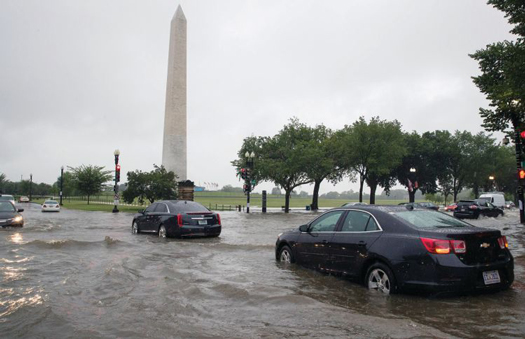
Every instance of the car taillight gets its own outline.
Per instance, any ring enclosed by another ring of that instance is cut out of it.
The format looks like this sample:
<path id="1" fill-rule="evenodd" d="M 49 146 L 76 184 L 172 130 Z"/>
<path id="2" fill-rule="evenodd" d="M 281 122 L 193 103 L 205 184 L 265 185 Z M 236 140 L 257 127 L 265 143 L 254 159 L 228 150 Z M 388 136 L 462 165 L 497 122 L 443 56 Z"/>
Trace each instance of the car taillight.
<path id="1" fill-rule="evenodd" d="M 503 236 L 499 238 L 498 239 L 498 243 L 501 249 L 509 248 L 508 247 L 508 243 L 506 237 L 507 236 Z"/>
<path id="2" fill-rule="evenodd" d="M 448 254 L 452 251 L 458 254 L 462 254 L 466 253 L 466 245 L 464 241 L 460 240 L 448 240 L 425 238 L 420 238 L 427 251 L 431 253 L 438 254 Z"/>
<path id="3" fill-rule="evenodd" d="M 450 242 L 455 253 L 460 254 L 466 253 L 466 245 L 464 241 L 460 240 L 450 240 Z"/>
<path id="4" fill-rule="evenodd" d="M 221 219 L 219 214 L 217 212 L 216 216 L 218 225 L 221 225 Z"/>
<path id="5" fill-rule="evenodd" d="M 183 215 L 179 214 L 177 216 L 177 221 L 178 227 L 182 227 L 183 225 L 183 221 L 182 216 Z"/>
<path id="6" fill-rule="evenodd" d="M 48 206 L 44 205 L 42 206 L 45 208 Z"/>
<path id="7" fill-rule="evenodd" d="M 470 208 L 469 209 L 475 210 L 479 208 L 478 207 L 477 205 L 472 205 L 468 207 Z"/>

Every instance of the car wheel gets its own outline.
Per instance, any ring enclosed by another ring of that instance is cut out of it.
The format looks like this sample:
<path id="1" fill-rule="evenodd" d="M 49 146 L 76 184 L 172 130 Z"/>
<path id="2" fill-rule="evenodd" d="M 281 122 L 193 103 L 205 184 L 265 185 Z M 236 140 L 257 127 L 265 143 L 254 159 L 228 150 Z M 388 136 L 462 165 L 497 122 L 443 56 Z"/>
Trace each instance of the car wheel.
<path id="1" fill-rule="evenodd" d="M 159 228 L 158 234 L 159 238 L 165 238 L 167 237 L 166 230 L 166 229 L 164 225 L 161 225 Z"/>
<path id="2" fill-rule="evenodd" d="M 139 234 L 140 232 L 137 222 L 134 221 L 132 225 L 132 234 Z"/>
<path id="3" fill-rule="evenodd" d="M 279 253 L 278 258 L 280 262 L 289 263 L 294 263 L 295 261 L 295 259 L 291 250 L 289 246 L 286 245 L 282 247 Z"/>
<path id="4" fill-rule="evenodd" d="M 387 266 L 381 263 L 376 263 L 369 268 L 367 272 L 365 281 L 366 285 L 369 290 L 376 290 L 386 295 L 392 294 L 396 292 L 397 288 L 396 282 L 392 272 Z"/>

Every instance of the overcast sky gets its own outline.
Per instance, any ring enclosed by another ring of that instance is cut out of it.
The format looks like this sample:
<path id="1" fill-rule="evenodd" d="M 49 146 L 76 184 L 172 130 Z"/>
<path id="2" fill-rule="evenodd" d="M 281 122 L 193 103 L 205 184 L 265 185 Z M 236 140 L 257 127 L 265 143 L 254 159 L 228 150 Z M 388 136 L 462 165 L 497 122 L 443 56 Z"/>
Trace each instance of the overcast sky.
<path id="1" fill-rule="evenodd" d="M 313 126 L 321 123 L 335 130 L 352 123 L 360 116 L 399 120 L 406 131 L 458 130 L 482 131 L 478 108 L 487 105 L 485 98 L 472 83 L 471 76 L 478 74 L 477 63 L 467 56 L 490 43 L 511 38 L 508 23 L 501 13 L 480 0 L 334 0 L 326 1 L 292 0 L 236 1 L 202 0 L 174 1 L 89 0 L 1 0 L 0 7 L 0 171 L 14 182 L 33 174 L 33 181 L 51 183 L 60 175 L 60 166 L 99 165 L 113 170 L 113 151 L 120 148 L 123 177 L 128 170 L 152 170 L 154 164 L 161 164 L 170 22 L 178 5 L 182 5 L 188 24 L 188 177 L 197 184 L 211 182 L 241 186 L 231 165 L 244 138 L 251 135 L 274 135 L 294 116 Z M 357 189 L 346 180 L 335 187 L 325 182 L 320 191 Z M 259 188 L 272 189 L 270 183 Z M 308 186 L 297 189 L 311 191 Z"/>

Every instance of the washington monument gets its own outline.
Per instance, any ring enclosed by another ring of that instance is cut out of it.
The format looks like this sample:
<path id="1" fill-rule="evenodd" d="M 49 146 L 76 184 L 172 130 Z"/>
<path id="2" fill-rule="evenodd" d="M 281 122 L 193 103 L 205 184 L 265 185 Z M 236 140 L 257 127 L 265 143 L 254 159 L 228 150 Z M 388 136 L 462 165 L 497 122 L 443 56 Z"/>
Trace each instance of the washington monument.
<path id="1" fill-rule="evenodd" d="M 168 171 L 173 171 L 178 177 L 179 182 L 187 180 L 187 114 L 186 110 L 187 104 L 186 78 L 187 58 L 187 22 L 181 6 L 179 5 L 171 22 L 171 27 L 169 49 L 168 71 L 166 97 L 162 163 Z"/>

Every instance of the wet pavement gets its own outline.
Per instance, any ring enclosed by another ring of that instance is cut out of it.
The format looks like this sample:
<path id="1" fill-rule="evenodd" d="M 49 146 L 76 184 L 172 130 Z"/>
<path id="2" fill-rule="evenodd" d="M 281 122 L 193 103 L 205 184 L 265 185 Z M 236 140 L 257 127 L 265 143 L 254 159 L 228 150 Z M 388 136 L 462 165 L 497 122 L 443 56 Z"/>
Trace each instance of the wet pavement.
<path id="1" fill-rule="evenodd" d="M 510 338 L 525 337 L 525 228 L 517 223 L 518 211 L 511 211 L 501 218 L 484 218 L 471 223 L 501 230 L 507 237 L 516 262 L 516 279 L 512 289 L 494 294 L 443 298 L 403 295 L 385 297 L 358 284 L 291 265 L 276 264 L 273 247 L 278 233 L 312 220 L 314 213 L 257 213 L 221 212 L 223 232 L 220 238 L 183 240 L 158 238 L 152 235 L 132 235 L 130 231 L 132 214 L 122 213 L 118 214 L 64 210 L 54 214 L 42 214 L 38 205 L 23 204 L 26 225 L 21 229 L 0 229 L 0 337 L 7 338 L 275 338 L 297 337 L 320 338 L 420 338 L 425 337 Z"/>

